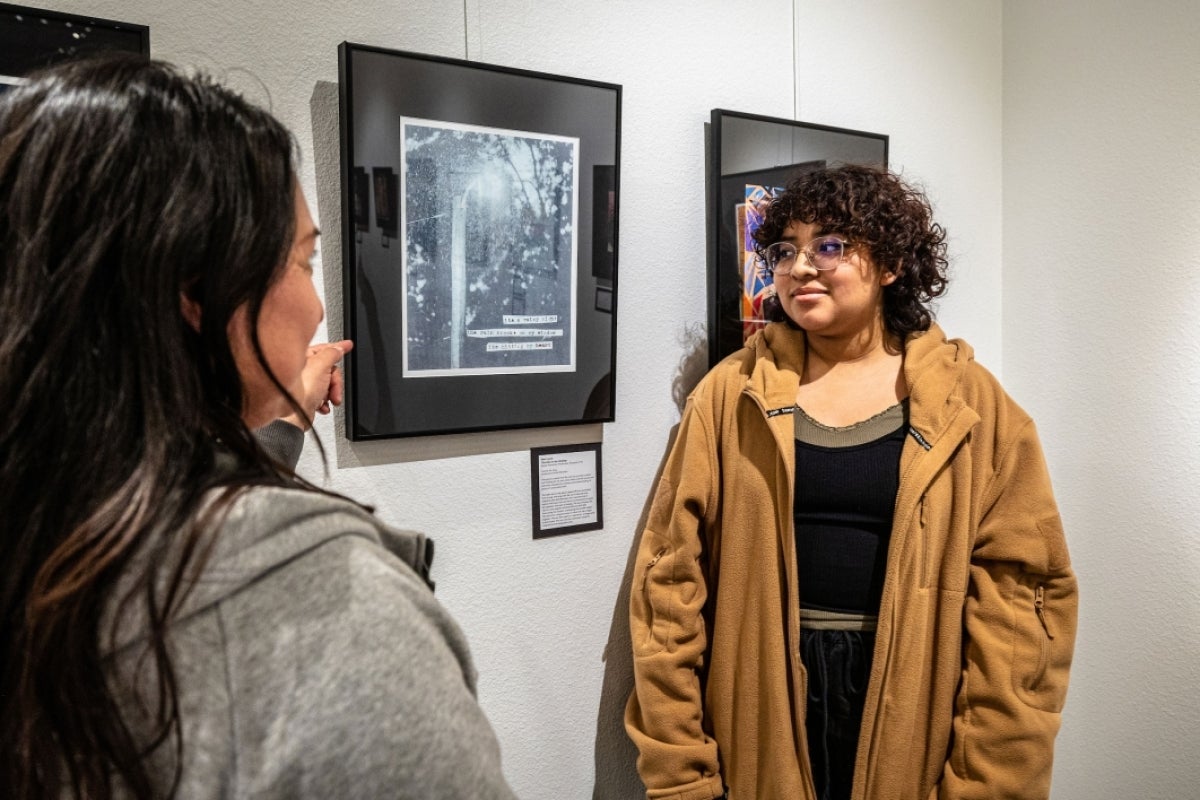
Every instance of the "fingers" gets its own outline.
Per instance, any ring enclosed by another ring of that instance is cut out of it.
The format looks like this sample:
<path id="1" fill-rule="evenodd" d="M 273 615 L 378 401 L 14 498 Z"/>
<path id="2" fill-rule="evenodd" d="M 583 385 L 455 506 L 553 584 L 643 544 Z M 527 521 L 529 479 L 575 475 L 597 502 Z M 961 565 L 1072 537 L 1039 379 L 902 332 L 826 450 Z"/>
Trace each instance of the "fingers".
<path id="1" fill-rule="evenodd" d="M 305 369 L 307 378 L 305 382 L 311 405 L 317 414 L 329 414 L 333 406 L 341 405 L 344 398 L 344 377 L 337 364 L 353 347 L 353 342 L 349 339 L 330 343 L 319 343 L 308 348 Z"/>
<path id="2" fill-rule="evenodd" d="M 351 350 L 353 346 L 349 339 L 338 342 L 314 345 L 308 349 L 308 360 L 305 368 L 315 374 L 322 372 L 331 372 L 335 370 L 337 364 L 347 352 Z"/>
<path id="3" fill-rule="evenodd" d="M 328 413 L 328 408 L 331 403 L 334 406 L 340 406 L 344 399 L 344 376 L 341 370 L 335 366 L 331 374 L 328 395 L 325 405 L 326 411 L 322 413 Z"/>

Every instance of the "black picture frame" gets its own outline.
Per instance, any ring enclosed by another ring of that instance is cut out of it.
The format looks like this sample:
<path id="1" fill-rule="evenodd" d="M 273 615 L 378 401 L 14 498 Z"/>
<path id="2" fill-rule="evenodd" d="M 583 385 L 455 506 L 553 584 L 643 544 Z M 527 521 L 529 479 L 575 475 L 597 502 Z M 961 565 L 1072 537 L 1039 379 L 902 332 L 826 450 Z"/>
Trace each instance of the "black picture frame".
<path id="1" fill-rule="evenodd" d="M 534 448 L 530 449 L 533 538 L 538 539 L 602 529 L 604 525 L 603 514 L 602 447 L 600 442 Z M 553 466 L 547 467 L 542 460 L 558 458 L 565 463 L 578 459 L 583 454 L 592 454 L 594 468 L 589 474 L 586 465 L 575 475 L 571 475 L 568 467 L 563 485 L 556 487 L 542 485 L 543 473 L 553 473 Z M 592 518 L 575 524 L 569 522 L 573 516 L 587 516 L 590 507 Z M 542 502 L 547 499 L 560 502 L 554 508 L 546 508 Z M 595 481 L 589 487 L 588 477 Z"/>
<path id="2" fill-rule="evenodd" d="M 0 2 L 0 94 L 21 82 L 24 77 L 35 70 L 105 51 L 117 50 L 150 56 L 149 26 L 47 10 Z"/>
<path id="3" fill-rule="evenodd" d="M 866 163 L 887 166 L 888 135 L 867 132 L 718 109 L 712 110 L 710 126 L 709 199 L 708 332 L 710 367 L 741 347 L 748 336 L 764 324 L 761 313 L 761 301 L 771 290 L 769 277 L 760 276 L 754 268 L 748 237 L 754 226 L 755 205 L 769 200 L 772 193 L 803 172 L 840 163 Z"/>
<path id="4" fill-rule="evenodd" d="M 613 421 L 615 393 L 617 250 L 621 89 L 620 85 L 345 42 L 339 48 L 345 335 L 357 343 L 346 362 L 346 436 L 353 441 Z M 358 170 L 371 168 L 375 217 L 385 238 L 355 236 L 354 195 Z M 390 244 L 375 181 L 395 180 L 395 241 Z M 595 296 L 601 286 L 614 295 L 608 309 L 596 308 Z M 602 205 L 604 230 L 594 221 Z"/>

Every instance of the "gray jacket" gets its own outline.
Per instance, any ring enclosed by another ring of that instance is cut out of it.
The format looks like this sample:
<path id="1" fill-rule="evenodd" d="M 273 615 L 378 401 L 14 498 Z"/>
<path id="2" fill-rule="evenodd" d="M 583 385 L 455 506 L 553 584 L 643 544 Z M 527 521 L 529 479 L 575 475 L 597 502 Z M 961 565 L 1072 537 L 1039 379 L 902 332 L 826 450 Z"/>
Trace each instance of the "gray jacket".
<path id="1" fill-rule="evenodd" d="M 170 630 L 183 729 L 183 767 L 179 798 L 400 798 L 485 800 L 514 797 L 501 772 L 498 742 L 475 697 L 475 672 L 463 634 L 413 567 L 423 566 L 423 538 L 390 529 L 357 505 L 316 493 L 290 489 L 258 488 L 243 492 L 224 521 L 208 561 Z M 138 659 L 145 653 L 144 625 L 136 604 L 122 613 L 114 665 L 124 686 L 130 677 L 144 697 L 153 697 L 148 667 Z M 146 730 L 135 692 L 123 702 L 135 730 Z M 284 433 L 292 452 L 280 454 L 293 463 L 303 438 Z"/>

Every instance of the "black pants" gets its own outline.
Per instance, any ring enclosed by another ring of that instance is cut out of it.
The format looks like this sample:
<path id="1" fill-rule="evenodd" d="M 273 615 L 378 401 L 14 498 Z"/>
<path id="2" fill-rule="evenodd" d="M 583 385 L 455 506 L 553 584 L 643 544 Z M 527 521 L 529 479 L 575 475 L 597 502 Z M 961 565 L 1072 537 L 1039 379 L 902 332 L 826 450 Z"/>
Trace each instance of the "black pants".
<path id="1" fill-rule="evenodd" d="M 808 673 L 808 689 L 806 727 L 809 753 L 817 796 L 822 800 L 849 800 L 852 788 L 856 754 L 875 640 L 874 632 L 827 630 L 802 630 L 801 659 Z"/>

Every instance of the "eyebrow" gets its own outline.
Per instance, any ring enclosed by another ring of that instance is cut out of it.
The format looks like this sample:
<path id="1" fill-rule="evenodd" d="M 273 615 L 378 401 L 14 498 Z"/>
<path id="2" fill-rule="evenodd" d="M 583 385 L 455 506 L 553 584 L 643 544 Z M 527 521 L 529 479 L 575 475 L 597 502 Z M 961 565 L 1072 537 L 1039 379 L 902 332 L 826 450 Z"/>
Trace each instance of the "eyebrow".
<path id="1" fill-rule="evenodd" d="M 803 240 L 805 244 L 813 238 L 819 238 L 828 235 L 828 231 L 821 229 L 817 229 L 807 238 Z M 785 236 L 781 235 L 780 241 L 784 241 L 796 243 L 801 242 L 801 236 L 794 234 L 790 236 Z"/>

